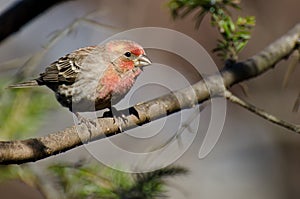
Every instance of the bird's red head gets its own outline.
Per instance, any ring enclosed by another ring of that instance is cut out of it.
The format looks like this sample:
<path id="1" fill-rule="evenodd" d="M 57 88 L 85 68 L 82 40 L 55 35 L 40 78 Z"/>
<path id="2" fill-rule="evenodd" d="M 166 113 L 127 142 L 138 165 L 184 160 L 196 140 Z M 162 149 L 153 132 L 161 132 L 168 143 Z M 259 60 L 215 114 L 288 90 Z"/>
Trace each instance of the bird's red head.
<path id="1" fill-rule="evenodd" d="M 147 56 L 146 55 L 144 50 L 142 46 L 141 46 L 135 42 L 128 40 L 115 40 L 108 42 L 106 45 L 107 50 L 110 52 L 111 58 L 110 56 L 111 63 L 112 63 L 122 71 L 125 71 L 133 69 L 135 67 L 142 67 L 151 64 L 151 62 Z"/>

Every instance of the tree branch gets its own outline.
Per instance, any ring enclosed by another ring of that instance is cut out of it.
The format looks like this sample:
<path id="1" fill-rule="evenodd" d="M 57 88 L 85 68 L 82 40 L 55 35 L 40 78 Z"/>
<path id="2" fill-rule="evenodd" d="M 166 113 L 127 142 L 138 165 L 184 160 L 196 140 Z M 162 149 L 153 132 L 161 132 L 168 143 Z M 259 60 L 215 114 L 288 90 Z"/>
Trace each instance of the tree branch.
<path id="1" fill-rule="evenodd" d="M 297 133 L 300 134 L 300 126 L 298 125 L 293 124 L 278 118 L 251 104 L 245 101 L 244 101 L 231 93 L 230 91 L 226 91 L 225 93 L 225 97 L 231 101 L 233 103 L 237 104 L 242 107 L 245 108 L 250 111 L 271 122 L 278 125 L 283 127 L 287 129 Z"/>
<path id="2" fill-rule="evenodd" d="M 88 129 L 84 124 L 70 127 L 62 131 L 56 132 L 43 137 L 17 141 L 4 141 L 0 142 L 0 164 L 18 164 L 42 159 L 68 150 L 87 142 L 115 135 L 120 133 L 118 124 L 115 123 L 113 118 L 99 118 L 97 121 L 97 128 Z M 189 87 L 179 90 L 149 101 L 135 105 L 127 110 L 129 113 L 126 117 L 126 121 L 120 125 L 123 130 L 127 130 L 160 118 L 172 114 L 181 110 L 193 107 L 196 103 L 200 103 L 210 98 L 210 92 L 207 87 L 204 80 L 203 80 Z M 213 85 L 216 87 L 224 87 L 228 88 L 237 83 L 257 76 L 274 67 L 276 63 L 290 55 L 295 49 L 299 47 L 298 40 L 300 37 L 300 23 L 286 34 L 270 45 L 265 49 L 256 55 L 242 62 L 234 63 L 225 67 L 220 71 L 225 85 Z M 215 84 L 220 77 L 217 73 L 206 78 L 210 83 Z M 196 102 L 193 98 L 194 94 L 196 97 Z"/>
<path id="3" fill-rule="evenodd" d="M 68 0 L 22 0 L 15 3 L 3 13 L 0 17 L 0 42 L 7 38 L 9 36 L 16 32 L 23 26 L 43 12 L 51 7 L 56 4 Z"/>

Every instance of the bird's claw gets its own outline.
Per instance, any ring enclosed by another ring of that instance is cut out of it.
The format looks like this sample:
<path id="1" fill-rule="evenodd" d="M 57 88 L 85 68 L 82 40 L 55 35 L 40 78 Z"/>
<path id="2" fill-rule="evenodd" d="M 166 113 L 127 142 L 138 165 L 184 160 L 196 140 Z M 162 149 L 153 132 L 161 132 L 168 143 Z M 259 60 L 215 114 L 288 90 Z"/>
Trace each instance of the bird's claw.
<path id="1" fill-rule="evenodd" d="M 118 111 L 116 108 L 112 107 L 111 107 L 109 111 L 105 112 L 103 115 L 103 117 L 113 117 L 114 121 L 114 123 L 118 125 L 120 132 L 122 132 L 123 131 L 122 126 L 128 122 L 128 118 L 127 120 L 125 113 L 121 111 Z"/>
<path id="2" fill-rule="evenodd" d="M 114 118 L 114 123 L 117 124 L 120 131 L 121 132 L 123 132 L 122 125 L 126 124 L 128 121 L 128 120 L 124 114 L 120 115 L 122 116 L 116 116 L 112 117 Z"/>

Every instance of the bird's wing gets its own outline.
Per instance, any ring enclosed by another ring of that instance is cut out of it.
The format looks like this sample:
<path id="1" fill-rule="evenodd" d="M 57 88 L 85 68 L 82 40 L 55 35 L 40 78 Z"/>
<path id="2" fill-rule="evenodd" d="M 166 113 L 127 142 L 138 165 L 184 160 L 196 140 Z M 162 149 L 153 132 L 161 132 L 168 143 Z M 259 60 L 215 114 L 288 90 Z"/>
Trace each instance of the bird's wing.
<path id="1" fill-rule="evenodd" d="M 46 68 L 46 70 L 44 73 L 40 74 L 40 78 L 41 78 L 43 82 L 65 84 L 73 84 L 78 76 L 79 73 L 86 68 L 87 63 L 94 62 L 93 54 L 97 53 L 101 54 L 98 50 L 102 51 L 98 47 L 92 46 L 91 47 L 87 47 L 79 49 L 59 59 Z"/>
<path id="2" fill-rule="evenodd" d="M 77 75 L 80 71 L 81 70 L 79 65 L 76 65 L 76 64 L 75 60 L 70 58 L 69 55 L 67 55 L 54 62 L 49 66 L 47 67 L 45 72 L 40 75 L 42 80 L 45 82 L 54 83 L 59 83 L 57 82 L 66 83 L 74 83 L 75 79 L 76 79 Z"/>

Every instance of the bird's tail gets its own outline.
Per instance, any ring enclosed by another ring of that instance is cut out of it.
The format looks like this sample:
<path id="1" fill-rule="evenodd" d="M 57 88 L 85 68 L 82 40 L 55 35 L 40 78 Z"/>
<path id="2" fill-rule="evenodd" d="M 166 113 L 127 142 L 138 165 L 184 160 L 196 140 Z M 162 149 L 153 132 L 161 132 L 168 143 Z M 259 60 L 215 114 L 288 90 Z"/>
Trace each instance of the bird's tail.
<path id="1" fill-rule="evenodd" d="M 14 84 L 8 86 L 7 88 L 26 88 L 31 87 L 38 86 L 40 85 L 37 80 L 31 80 L 27 81 Z"/>

